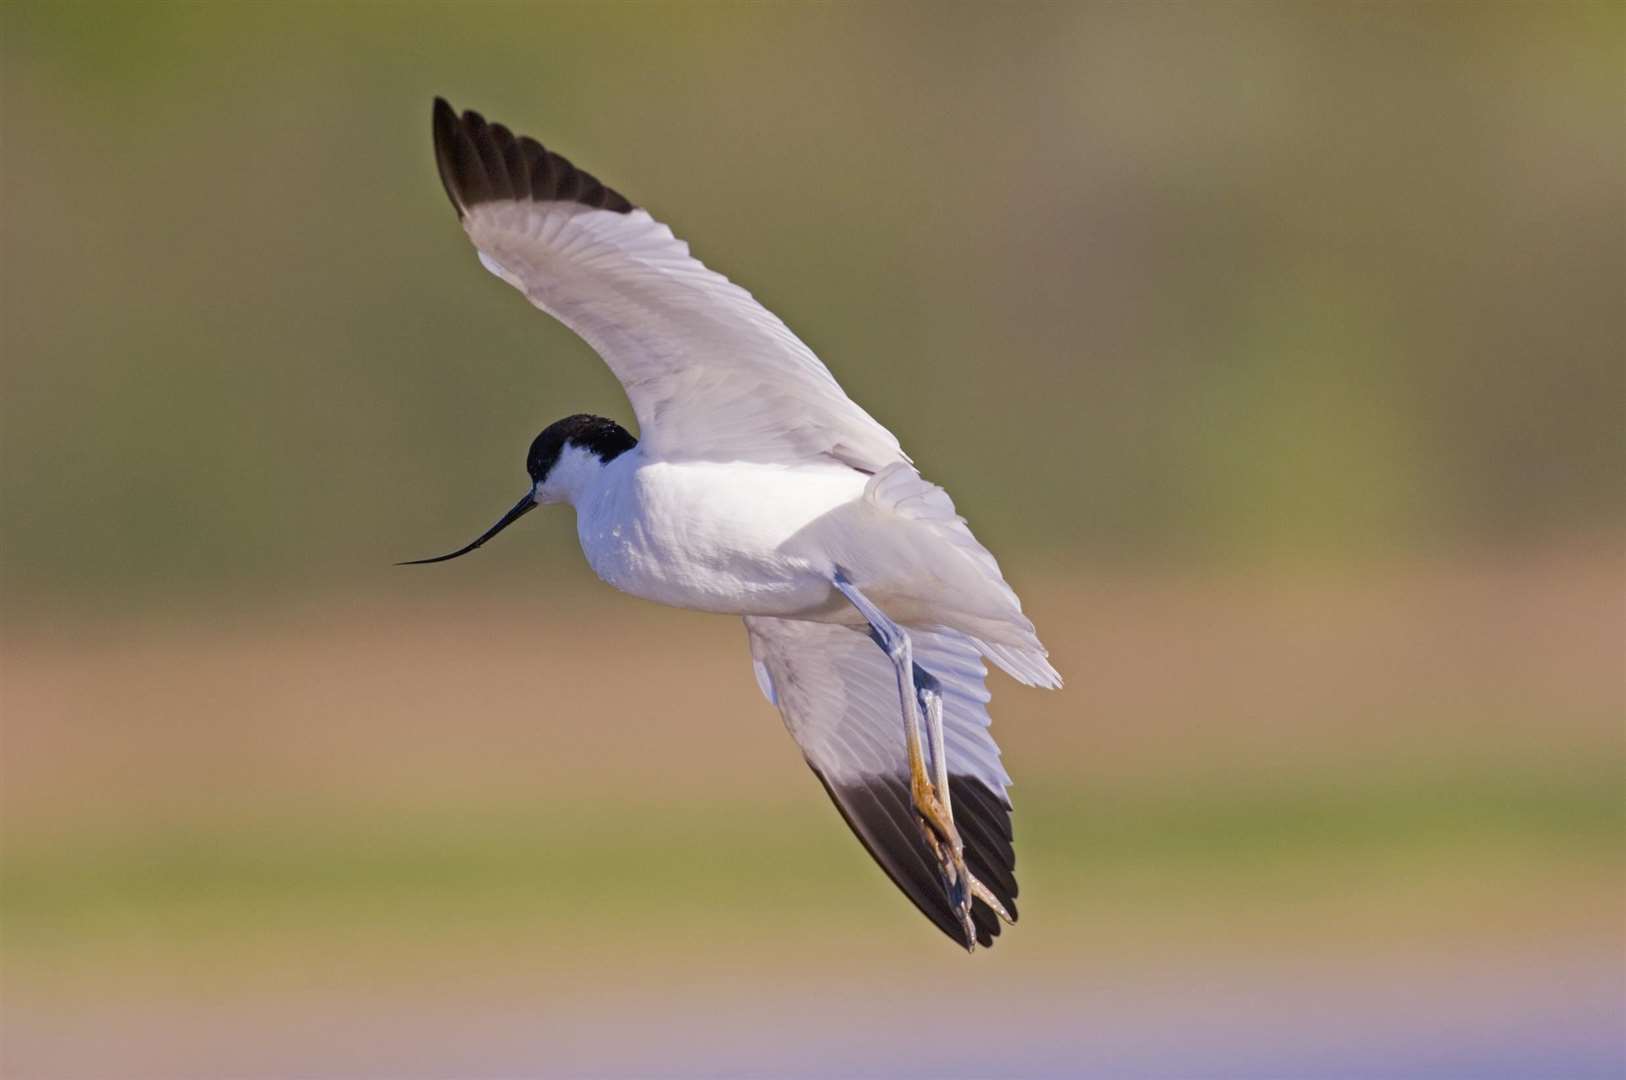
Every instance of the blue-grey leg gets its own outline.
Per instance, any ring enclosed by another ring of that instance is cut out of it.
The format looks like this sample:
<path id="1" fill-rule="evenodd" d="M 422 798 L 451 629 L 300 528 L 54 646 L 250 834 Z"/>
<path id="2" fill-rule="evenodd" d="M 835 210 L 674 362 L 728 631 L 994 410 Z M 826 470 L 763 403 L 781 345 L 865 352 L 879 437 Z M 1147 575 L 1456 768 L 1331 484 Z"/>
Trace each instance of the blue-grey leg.
<path id="1" fill-rule="evenodd" d="M 918 664 L 913 664 L 913 680 L 921 710 L 925 717 L 930 763 L 933 767 L 936 791 L 945 812 L 952 820 L 952 803 L 949 789 L 942 717 L 942 703 L 941 686 L 937 679 Z"/>
<path id="2" fill-rule="evenodd" d="M 911 800 L 928 844 L 938 861 L 940 874 L 965 935 L 968 950 L 975 947 L 975 928 L 970 915 L 971 897 L 992 895 L 970 873 L 964 862 L 963 842 L 955 826 L 949 803 L 946 757 L 943 744 L 941 692 L 937 680 L 913 662 L 912 644 L 906 631 L 882 612 L 839 569 L 832 580 L 835 587 L 852 603 L 869 625 L 870 636 L 894 664 L 898 684 L 910 777 Z M 921 705 L 931 726 L 930 736 L 936 784 L 928 777 L 921 736 Z"/>

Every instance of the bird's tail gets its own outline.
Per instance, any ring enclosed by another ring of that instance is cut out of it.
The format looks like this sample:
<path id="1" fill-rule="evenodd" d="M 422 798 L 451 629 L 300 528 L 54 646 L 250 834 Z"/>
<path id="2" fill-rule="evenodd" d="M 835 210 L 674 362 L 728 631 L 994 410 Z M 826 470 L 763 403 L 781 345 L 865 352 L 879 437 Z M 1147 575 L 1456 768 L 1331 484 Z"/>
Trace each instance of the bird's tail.
<path id="1" fill-rule="evenodd" d="M 964 518 L 958 514 L 947 492 L 923 478 L 911 465 L 900 461 L 882 469 L 866 484 L 865 497 L 880 510 L 927 526 L 958 556 L 960 569 L 939 565 L 953 585 L 954 596 L 966 610 L 953 627 L 969 635 L 986 658 L 1025 685 L 1055 689 L 1062 685 L 1062 678 L 1048 660 L 1048 653 L 1038 638 L 1031 620 L 1023 614 L 1020 599 L 1005 581 L 996 559 L 974 536 Z"/>
<path id="2" fill-rule="evenodd" d="M 1030 646 L 1016 646 L 990 643 L 978 638 L 972 638 L 982 655 L 1024 685 L 1050 689 L 1059 689 L 1063 684 L 1062 677 L 1049 661 L 1047 651 L 1034 636 Z"/>

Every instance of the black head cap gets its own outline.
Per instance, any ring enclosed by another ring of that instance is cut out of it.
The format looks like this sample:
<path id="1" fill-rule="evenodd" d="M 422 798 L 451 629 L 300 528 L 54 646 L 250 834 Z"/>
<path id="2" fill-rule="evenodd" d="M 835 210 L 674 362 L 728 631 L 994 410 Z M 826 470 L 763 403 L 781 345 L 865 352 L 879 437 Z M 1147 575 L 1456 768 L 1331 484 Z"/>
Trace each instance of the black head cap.
<path id="1" fill-rule="evenodd" d="M 540 483 L 554 466 L 567 442 L 592 452 L 603 462 L 607 463 L 636 445 L 637 440 L 616 422 L 605 418 L 588 414 L 578 414 L 555 422 L 542 431 L 533 442 L 527 456 L 527 470 L 534 484 Z"/>

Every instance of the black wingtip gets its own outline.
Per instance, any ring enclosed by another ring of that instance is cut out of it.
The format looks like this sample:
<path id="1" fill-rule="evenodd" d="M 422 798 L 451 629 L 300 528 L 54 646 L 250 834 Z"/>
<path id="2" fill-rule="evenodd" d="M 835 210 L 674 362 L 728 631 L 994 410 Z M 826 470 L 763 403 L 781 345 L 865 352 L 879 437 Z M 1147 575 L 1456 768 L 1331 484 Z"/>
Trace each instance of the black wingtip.
<path id="1" fill-rule="evenodd" d="M 455 166 L 452 161 L 451 149 L 458 137 L 459 124 L 457 116 L 449 102 L 444 98 L 436 96 L 432 111 L 432 130 L 438 171 L 447 195 L 462 220 L 465 208 L 460 199 L 455 181 Z"/>
<path id="2" fill-rule="evenodd" d="M 489 124 L 478 112 L 466 111 L 460 116 L 445 98 L 436 96 L 432 110 L 432 127 L 437 166 L 447 195 L 461 218 L 472 208 L 486 202 L 515 200 L 571 202 L 625 214 L 635 208 L 628 199 L 527 136 L 516 136 L 502 124 Z"/>
<path id="3" fill-rule="evenodd" d="M 910 804 L 907 782 L 901 777 L 871 777 L 833 783 L 815 768 L 814 772 L 855 835 L 892 880 L 927 918 L 952 940 L 972 952 L 973 941 L 967 941 Z M 1018 918 L 1009 804 L 1006 799 L 973 776 L 950 775 L 950 790 L 955 822 L 965 844 L 966 867 L 990 890 L 1014 922 Z M 1001 922 L 994 910 L 978 897 L 971 906 L 975 945 L 990 947 L 1001 932 Z"/>

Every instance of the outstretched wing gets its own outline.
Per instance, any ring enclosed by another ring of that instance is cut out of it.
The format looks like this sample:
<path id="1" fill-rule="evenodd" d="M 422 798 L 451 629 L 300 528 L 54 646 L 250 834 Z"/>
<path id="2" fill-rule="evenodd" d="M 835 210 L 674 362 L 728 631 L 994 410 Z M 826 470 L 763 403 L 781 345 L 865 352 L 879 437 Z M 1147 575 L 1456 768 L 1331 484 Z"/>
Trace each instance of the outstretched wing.
<path id="1" fill-rule="evenodd" d="M 762 691 L 778 708 L 807 760 L 856 836 L 904 894 L 951 939 L 963 944 L 962 932 L 912 809 L 904 737 L 894 669 L 886 656 L 862 631 L 837 625 L 757 617 L 745 617 L 755 669 Z M 967 866 L 1015 918 L 1017 892 L 1007 787 L 1009 780 L 988 730 L 986 671 L 975 643 L 957 632 L 910 630 L 916 662 L 940 680 L 944 695 L 944 733 L 954 819 L 964 841 Z M 1001 929 L 997 915 L 979 898 L 971 908 L 979 945 L 988 946 Z"/>
<path id="2" fill-rule="evenodd" d="M 871 472 L 904 457 L 896 438 L 850 399 L 810 349 L 745 290 L 705 267 L 669 229 L 616 192 L 535 141 L 436 99 L 432 116 L 436 154 L 442 180 L 484 265 L 582 337 L 599 353 L 625 388 L 638 421 L 644 453 L 669 460 L 744 460 L 783 463 L 834 459 Z"/>

